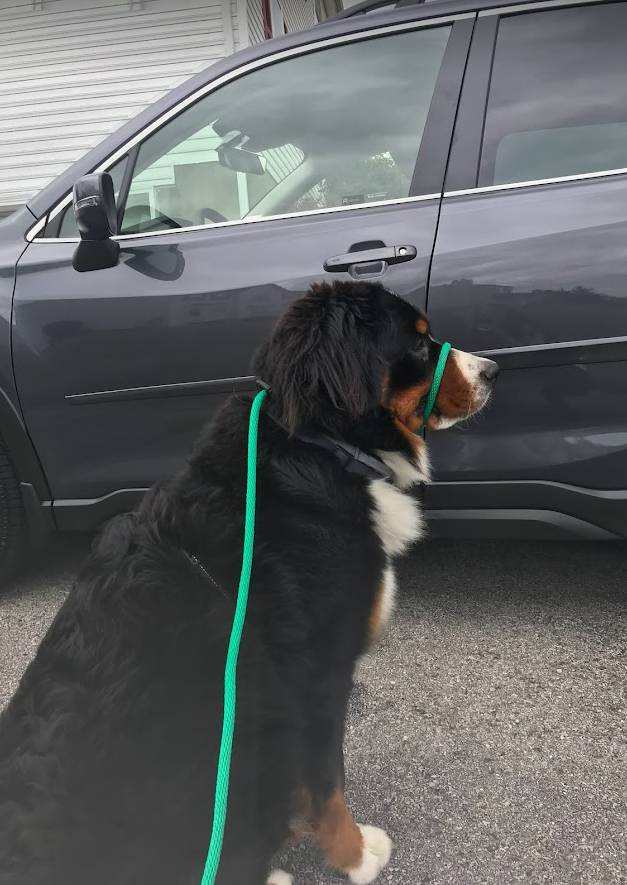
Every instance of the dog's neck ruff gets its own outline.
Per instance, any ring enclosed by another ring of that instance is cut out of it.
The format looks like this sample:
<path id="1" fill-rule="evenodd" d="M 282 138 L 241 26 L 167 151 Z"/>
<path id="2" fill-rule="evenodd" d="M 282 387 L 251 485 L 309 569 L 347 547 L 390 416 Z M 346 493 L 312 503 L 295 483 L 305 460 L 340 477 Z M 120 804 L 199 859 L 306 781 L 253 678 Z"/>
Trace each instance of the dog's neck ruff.
<path id="1" fill-rule="evenodd" d="M 314 427 L 310 427 L 292 434 L 282 421 L 266 409 L 264 413 L 293 438 L 309 444 L 317 446 L 333 454 L 348 473 L 361 476 L 370 480 L 375 479 L 391 480 L 393 476 L 393 470 L 380 459 L 368 454 L 352 444 L 335 438 Z M 256 384 L 262 389 L 270 391 L 269 385 L 258 379 Z"/>

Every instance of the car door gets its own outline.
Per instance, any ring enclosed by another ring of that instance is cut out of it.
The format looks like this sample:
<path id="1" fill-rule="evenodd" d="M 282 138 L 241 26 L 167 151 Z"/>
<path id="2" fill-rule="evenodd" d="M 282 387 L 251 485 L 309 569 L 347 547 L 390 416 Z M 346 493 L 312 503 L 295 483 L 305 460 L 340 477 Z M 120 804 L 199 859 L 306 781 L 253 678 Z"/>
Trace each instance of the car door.
<path id="1" fill-rule="evenodd" d="M 77 236 L 71 210 L 52 210 L 44 234 L 34 239 L 19 262 L 14 305 L 14 360 L 21 405 L 52 489 L 59 525 L 85 527 L 135 500 L 143 488 L 179 467 L 200 427 L 229 392 L 251 389 L 250 362 L 254 351 L 287 304 L 315 282 L 340 277 L 377 278 L 417 304 L 424 304 L 428 268 L 433 248 L 445 163 L 472 27 L 472 15 L 410 26 L 405 11 L 400 25 L 359 32 L 274 54 L 204 88 L 120 148 L 101 169 L 110 169 L 118 196 L 121 252 L 117 267 L 79 274 L 71 266 Z M 399 263 L 380 259 L 380 250 L 401 246 Z M 326 272 L 324 261 L 352 253 L 351 258 L 338 261 Z"/>
<path id="2" fill-rule="evenodd" d="M 477 21 L 456 127 L 431 274 L 428 307 L 435 332 L 463 349 L 491 352 L 504 369 L 488 412 L 464 429 L 430 439 L 437 474 L 437 484 L 427 494 L 428 505 L 446 533 L 466 517 L 472 532 L 508 532 L 508 521 L 525 524 L 528 534 L 597 537 L 627 534 L 627 277 L 627 6 L 625 2 L 482 13 Z"/>

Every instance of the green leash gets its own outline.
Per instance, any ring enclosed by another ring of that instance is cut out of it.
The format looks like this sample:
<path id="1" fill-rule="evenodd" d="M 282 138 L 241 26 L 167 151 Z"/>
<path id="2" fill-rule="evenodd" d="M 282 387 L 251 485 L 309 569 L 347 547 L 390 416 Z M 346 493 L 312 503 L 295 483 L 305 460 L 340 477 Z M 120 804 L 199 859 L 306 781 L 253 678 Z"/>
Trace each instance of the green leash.
<path id="1" fill-rule="evenodd" d="M 247 481 L 243 557 L 236 606 L 226 659 L 224 681 L 224 707 L 222 732 L 217 771 L 212 832 L 206 861 L 200 885 L 214 885 L 220 860 L 225 828 L 236 705 L 236 675 L 239 650 L 245 619 L 253 558 L 256 494 L 257 443 L 259 415 L 263 401 L 267 395 L 267 390 L 260 390 L 253 401 L 249 423 Z M 422 416 L 423 427 L 432 411 L 443 376 L 451 346 L 447 341 L 442 346 Z"/>
<path id="2" fill-rule="evenodd" d="M 424 427 L 432 411 L 443 376 L 446 364 L 451 348 L 451 344 L 447 342 L 442 344 L 440 353 L 429 392 L 422 416 L 422 427 Z"/>
<path id="3" fill-rule="evenodd" d="M 237 661 L 246 612 L 253 557 L 256 493 L 257 444 L 259 414 L 263 401 L 267 395 L 267 390 L 261 390 L 254 399 L 250 413 L 248 440 L 248 460 L 243 558 L 236 606 L 225 666 L 223 727 L 218 761 L 212 833 L 206 861 L 200 885 L 214 885 L 220 859 L 223 842 L 227 805 L 236 703 L 236 679 Z"/>

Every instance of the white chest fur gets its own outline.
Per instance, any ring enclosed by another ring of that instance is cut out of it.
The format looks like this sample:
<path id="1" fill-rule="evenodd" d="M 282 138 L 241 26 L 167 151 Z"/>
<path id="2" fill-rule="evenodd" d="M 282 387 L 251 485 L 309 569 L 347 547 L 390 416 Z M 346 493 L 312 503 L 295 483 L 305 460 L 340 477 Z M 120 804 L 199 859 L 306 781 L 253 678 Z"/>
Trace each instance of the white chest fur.
<path id="1" fill-rule="evenodd" d="M 369 485 L 369 490 L 374 502 L 373 515 L 374 527 L 382 543 L 385 552 L 389 557 L 401 554 L 414 542 L 422 536 L 424 529 L 424 524 L 419 504 L 413 497 L 402 491 L 394 485 L 383 480 L 374 480 Z"/>

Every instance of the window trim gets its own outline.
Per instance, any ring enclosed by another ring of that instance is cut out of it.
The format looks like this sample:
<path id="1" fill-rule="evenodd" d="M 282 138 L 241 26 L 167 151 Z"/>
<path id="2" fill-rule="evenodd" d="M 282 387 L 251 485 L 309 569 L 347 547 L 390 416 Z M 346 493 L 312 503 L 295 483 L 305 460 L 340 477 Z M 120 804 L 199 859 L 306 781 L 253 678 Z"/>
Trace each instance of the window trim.
<path id="1" fill-rule="evenodd" d="M 540 0 L 537 2 L 530 0 L 530 2 L 523 2 L 519 4 L 485 9 L 479 11 L 478 16 L 482 18 L 491 16 L 512 15 L 530 11 L 535 11 L 554 8 L 588 5 L 609 4 L 615 2 L 622 2 L 622 0 Z"/>
<path id="2" fill-rule="evenodd" d="M 476 20 L 465 73 L 446 174 L 445 191 L 477 186 L 479 166 L 496 39 L 500 17 L 494 16 L 489 18 Z"/>
<path id="3" fill-rule="evenodd" d="M 558 184 L 581 181 L 591 180 L 622 175 L 627 175 L 627 167 L 589 173 L 535 180 L 516 182 L 454 190 L 444 190 L 444 198 L 477 194 L 482 194 L 507 190 Z"/>
<path id="4" fill-rule="evenodd" d="M 138 131 L 118 148 L 104 161 L 94 168 L 92 172 L 105 172 L 134 147 L 187 108 L 215 90 L 240 77 L 259 69 L 283 60 L 328 48 L 378 37 L 448 25 L 467 19 L 476 19 L 476 12 L 464 12 L 442 16 L 436 16 L 423 20 L 389 24 L 358 31 L 329 39 L 321 39 L 311 43 L 276 52 L 241 66 L 202 86 Z M 351 210 L 428 199 L 441 196 L 441 188 L 437 193 L 369 204 L 355 204 L 349 207 L 334 207 L 298 213 L 289 213 L 261 218 L 242 219 L 228 222 L 137 234 L 117 235 L 115 240 L 184 232 L 188 230 L 201 230 L 247 223 L 259 222 L 339 211 Z M 57 238 L 40 236 L 44 229 L 72 200 L 71 190 L 42 216 L 26 233 L 26 240 L 51 243 L 66 242 L 79 242 L 79 238 Z"/>
<path id="5" fill-rule="evenodd" d="M 127 160 L 120 186 L 118 197 L 117 214 L 118 230 L 122 223 L 125 209 L 139 152 L 140 147 L 137 143 L 129 152 L 127 156 Z"/>
<path id="6" fill-rule="evenodd" d="M 345 212 L 357 210 L 367 210 L 379 207 L 388 207 L 438 199 L 442 198 L 442 191 L 434 193 L 391 200 L 363 203 L 346 206 L 339 206 L 259 217 L 252 217 L 229 221 L 182 227 L 128 234 L 118 234 L 110 239 L 117 241 L 124 241 L 159 236 L 175 235 L 188 232 L 219 229 L 241 225 L 260 223 L 320 215 L 338 212 Z M 36 243 L 80 243 L 80 238 L 67 238 L 39 237 Z"/>
<path id="7" fill-rule="evenodd" d="M 441 192 L 444 187 L 447 165 L 453 141 L 453 135 L 464 82 L 472 39 L 477 18 L 471 18 L 453 25 L 445 50 L 425 123 L 423 135 L 418 151 L 410 185 L 410 194 L 426 189 L 431 181 L 439 182 Z"/>

